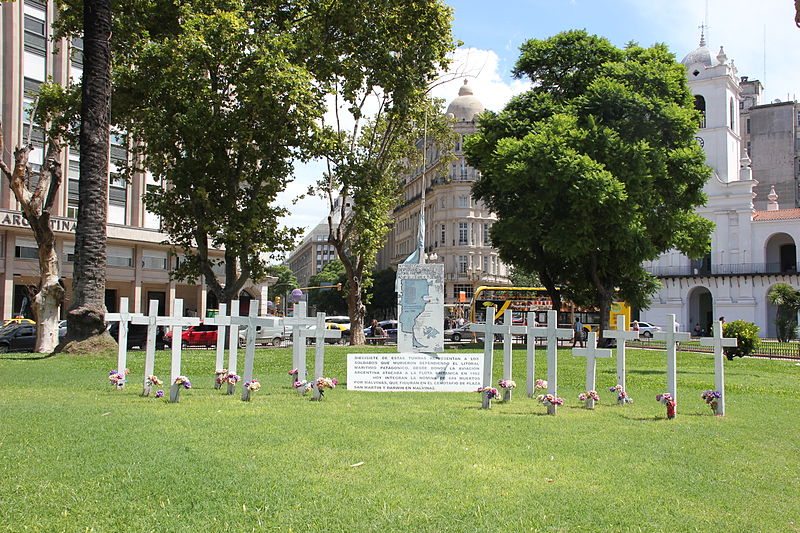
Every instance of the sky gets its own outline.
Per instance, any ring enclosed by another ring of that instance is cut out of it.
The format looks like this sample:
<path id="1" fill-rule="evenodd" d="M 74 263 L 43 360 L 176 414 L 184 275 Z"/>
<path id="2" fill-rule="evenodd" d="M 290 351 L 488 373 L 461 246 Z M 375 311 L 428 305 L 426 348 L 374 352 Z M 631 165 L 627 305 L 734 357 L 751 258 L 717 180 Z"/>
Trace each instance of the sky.
<path id="1" fill-rule="evenodd" d="M 463 43 L 454 53 L 451 71 L 459 74 L 458 78 L 437 87 L 432 93 L 448 102 L 455 98 L 464 76 L 487 109 L 499 112 L 512 96 L 525 91 L 530 85 L 529 80 L 515 80 L 511 74 L 522 43 L 529 39 L 545 39 L 564 30 L 581 29 L 605 37 L 619 47 L 633 40 L 643 46 L 664 42 L 679 60 L 699 46 L 700 25 L 706 24 L 705 36 L 708 46 L 715 51 L 722 45 L 729 59 L 734 60 L 739 75 L 760 80 L 765 87 L 765 103 L 800 97 L 800 29 L 794 23 L 794 2 L 790 0 L 613 0 L 498 0 L 491 2 L 472 0 L 444 0 L 454 10 L 453 37 Z M 277 200 L 292 213 L 281 221 L 286 226 L 313 229 L 326 215 L 327 207 L 324 201 L 309 196 L 293 203 L 323 172 L 322 163 L 296 166 L 295 180 Z"/>

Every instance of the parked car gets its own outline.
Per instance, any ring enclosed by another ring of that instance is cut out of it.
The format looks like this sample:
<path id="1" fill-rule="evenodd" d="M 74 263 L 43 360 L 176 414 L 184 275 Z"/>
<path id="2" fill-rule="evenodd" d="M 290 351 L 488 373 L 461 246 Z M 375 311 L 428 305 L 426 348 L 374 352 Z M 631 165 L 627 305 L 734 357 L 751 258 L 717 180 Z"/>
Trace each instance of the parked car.
<path id="1" fill-rule="evenodd" d="M 265 325 L 260 325 L 256 326 L 256 344 L 270 344 L 273 346 L 280 346 L 284 341 L 290 337 L 291 333 L 286 331 L 283 321 L 283 318 L 271 315 L 264 318 L 269 319 Z M 239 346 L 244 347 L 246 342 L 247 328 L 239 328 Z"/>
<path id="2" fill-rule="evenodd" d="M 13 352 L 32 352 L 35 347 L 37 325 L 23 322 L 18 324 L 11 324 L 0 329 L 0 353 Z M 60 340 L 66 332 L 65 328 L 58 331 Z"/>
<path id="3" fill-rule="evenodd" d="M 468 323 L 454 328 L 446 329 L 444 332 L 444 336 L 446 340 L 450 340 L 454 342 L 459 342 L 464 339 L 472 341 L 474 335 L 477 341 L 482 341 L 483 337 L 483 333 L 477 333 L 470 330 L 470 324 Z"/>
<path id="4" fill-rule="evenodd" d="M 349 320 L 347 324 L 342 323 L 338 322 L 328 322 L 326 317 L 325 328 L 331 330 L 339 330 L 341 334 L 341 338 L 330 338 L 326 339 L 326 342 L 331 343 L 344 343 L 349 342 L 350 335 Z"/>
<path id="5" fill-rule="evenodd" d="M 182 331 L 182 347 L 197 346 L 211 347 L 217 345 L 218 329 L 216 325 L 208 325 L 201 323 L 201 324 L 188 327 L 188 328 Z M 167 334 L 171 337 L 171 332 Z"/>
<path id="6" fill-rule="evenodd" d="M 644 322 L 638 322 L 638 328 L 635 323 L 631 328 L 635 331 L 639 331 L 641 337 L 651 338 L 655 332 L 661 331 L 661 328 L 650 323 Z"/>
<path id="7" fill-rule="evenodd" d="M 147 340 L 148 326 L 143 324 L 128 324 L 127 343 L 127 348 L 130 349 L 136 347 L 140 349 L 146 349 Z M 163 326 L 158 326 L 156 332 L 156 350 L 164 350 L 169 344 L 166 338 L 165 329 Z M 112 322 L 108 328 L 108 332 L 115 341 L 119 342 L 119 322 Z"/>

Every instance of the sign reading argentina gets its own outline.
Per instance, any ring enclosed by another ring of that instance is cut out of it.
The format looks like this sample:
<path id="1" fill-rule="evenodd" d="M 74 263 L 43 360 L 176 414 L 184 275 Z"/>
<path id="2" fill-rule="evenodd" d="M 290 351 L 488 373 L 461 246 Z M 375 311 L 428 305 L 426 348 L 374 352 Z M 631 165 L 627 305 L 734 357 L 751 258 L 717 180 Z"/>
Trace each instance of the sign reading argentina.
<path id="1" fill-rule="evenodd" d="M 444 351 L 444 336 L 443 332 L 444 314 L 444 265 L 439 263 L 406 263 L 398 265 L 397 277 L 398 299 L 398 352 L 435 353 Z"/>

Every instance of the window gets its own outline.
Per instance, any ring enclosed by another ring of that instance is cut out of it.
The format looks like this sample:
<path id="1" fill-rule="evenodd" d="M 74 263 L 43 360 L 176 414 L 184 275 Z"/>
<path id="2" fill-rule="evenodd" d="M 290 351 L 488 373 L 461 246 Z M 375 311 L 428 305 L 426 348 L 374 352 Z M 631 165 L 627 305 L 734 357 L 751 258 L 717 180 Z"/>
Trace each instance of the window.
<path id="1" fill-rule="evenodd" d="M 469 207 L 469 200 L 467 196 L 462 196 L 458 197 L 458 207 L 461 208 L 465 208 Z"/>
<path id="2" fill-rule="evenodd" d="M 729 101 L 729 110 L 730 124 L 730 128 L 731 130 L 735 130 L 735 116 L 736 116 L 735 112 L 734 101 L 732 97 L 731 97 Z"/>
<path id="3" fill-rule="evenodd" d="M 74 243 L 63 243 L 63 254 L 66 262 L 74 262 L 75 258 L 75 247 Z"/>
<path id="4" fill-rule="evenodd" d="M 30 6 L 26 6 L 24 17 L 24 47 L 25 51 L 42 57 L 46 56 L 47 48 L 46 25 L 46 15 L 44 11 Z"/>
<path id="5" fill-rule="evenodd" d="M 695 110 L 699 111 L 700 115 L 700 121 L 699 128 L 706 128 L 706 103 L 704 97 L 700 95 L 695 95 L 694 100 L 695 98 Z"/>
<path id="6" fill-rule="evenodd" d="M 441 234 L 441 239 L 440 241 L 443 246 L 445 245 L 446 239 L 446 227 L 443 223 L 440 228 Z"/>
<path id="7" fill-rule="evenodd" d="M 750 118 L 747 118 L 746 121 L 746 133 L 749 134 L 751 133 L 751 122 Z"/>
<path id="8" fill-rule="evenodd" d="M 467 256 L 460 255 L 462 256 L 458 256 L 458 273 L 463 274 L 467 272 L 467 263 L 468 259 Z"/>
<path id="9" fill-rule="evenodd" d="M 459 298 L 461 292 L 463 292 L 466 298 L 471 298 L 474 294 L 474 289 L 472 285 L 468 284 L 454 284 L 454 290 L 453 297 L 457 299 Z"/>
<path id="10" fill-rule="evenodd" d="M 145 206 L 144 218 L 144 222 L 143 226 L 146 228 L 155 229 L 160 229 L 160 217 L 154 213 L 150 212 Z M 147 193 L 154 193 L 158 190 L 159 186 L 158 184 L 148 182 L 146 185 Z M 150 182 L 151 175 L 149 171 L 146 179 Z"/>
<path id="11" fill-rule="evenodd" d="M 38 245 L 34 239 L 22 237 L 15 237 L 15 258 L 24 259 L 38 259 Z"/>
<path id="12" fill-rule="evenodd" d="M 465 245 L 469 242 L 467 240 L 468 238 L 468 228 L 467 223 L 463 222 L 459 222 L 459 234 L 458 245 Z"/>
<path id="13" fill-rule="evenodd" d="M 167 251 L 143 250 L 142 267 L 146 269 L 166 270 L 168 264 Z"/>
<path id="14" fill-rule="evenodd" d="M 68 165 L 68 176 L 67 199 L 67 217 L 72 218 L 77 218 L 78 205 L 79 201 L 79 175 L 80 171 L 79 166 L 79 161 L 73 158 L 71 153 Z"/>
<path id="15" fill-rule="evenodd" d="M 133 249 L 126 247 L 109 246 L 107 250 L 107 266 L 128 267 L 133 267 Z"/>
<path id="16" fill-rule="evenodd" d="M 81 69 L 83 68 L 83 51 L 84 47 L 83 42 L 83 38 L 79 37 L 73 37 L 71 41 L 71 53 L 72 51 L 71 62 L 72 66 Z"/>
<path id="17" fill-rule="evenodd" d="M 483 265 L 482 264 L 482 269 L 484 273 L 488 273 L 489 271 L 489 258 L 488 256 L 484 256 L 482 261 Z"/>
<path id="18" fill-rule="evenodd" d="M 490 226 L 488 223 L 484 223 L 483 226 L 483 245 L 486 246 L 491 246 L 490 233 Z"/>

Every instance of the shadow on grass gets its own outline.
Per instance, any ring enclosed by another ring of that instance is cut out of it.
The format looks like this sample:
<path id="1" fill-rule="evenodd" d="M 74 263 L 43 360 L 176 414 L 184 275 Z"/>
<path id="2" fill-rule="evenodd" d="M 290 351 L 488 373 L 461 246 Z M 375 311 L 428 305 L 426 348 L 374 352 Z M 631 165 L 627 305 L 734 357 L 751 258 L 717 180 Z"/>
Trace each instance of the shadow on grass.
<path id="1" fill-rule="evenodd" d="M 55 353 L 43 354 L 6 354 L 0 355 L 0 360 L 19 361 L 33 361 L 47 359 L 59 354 Z"/>

